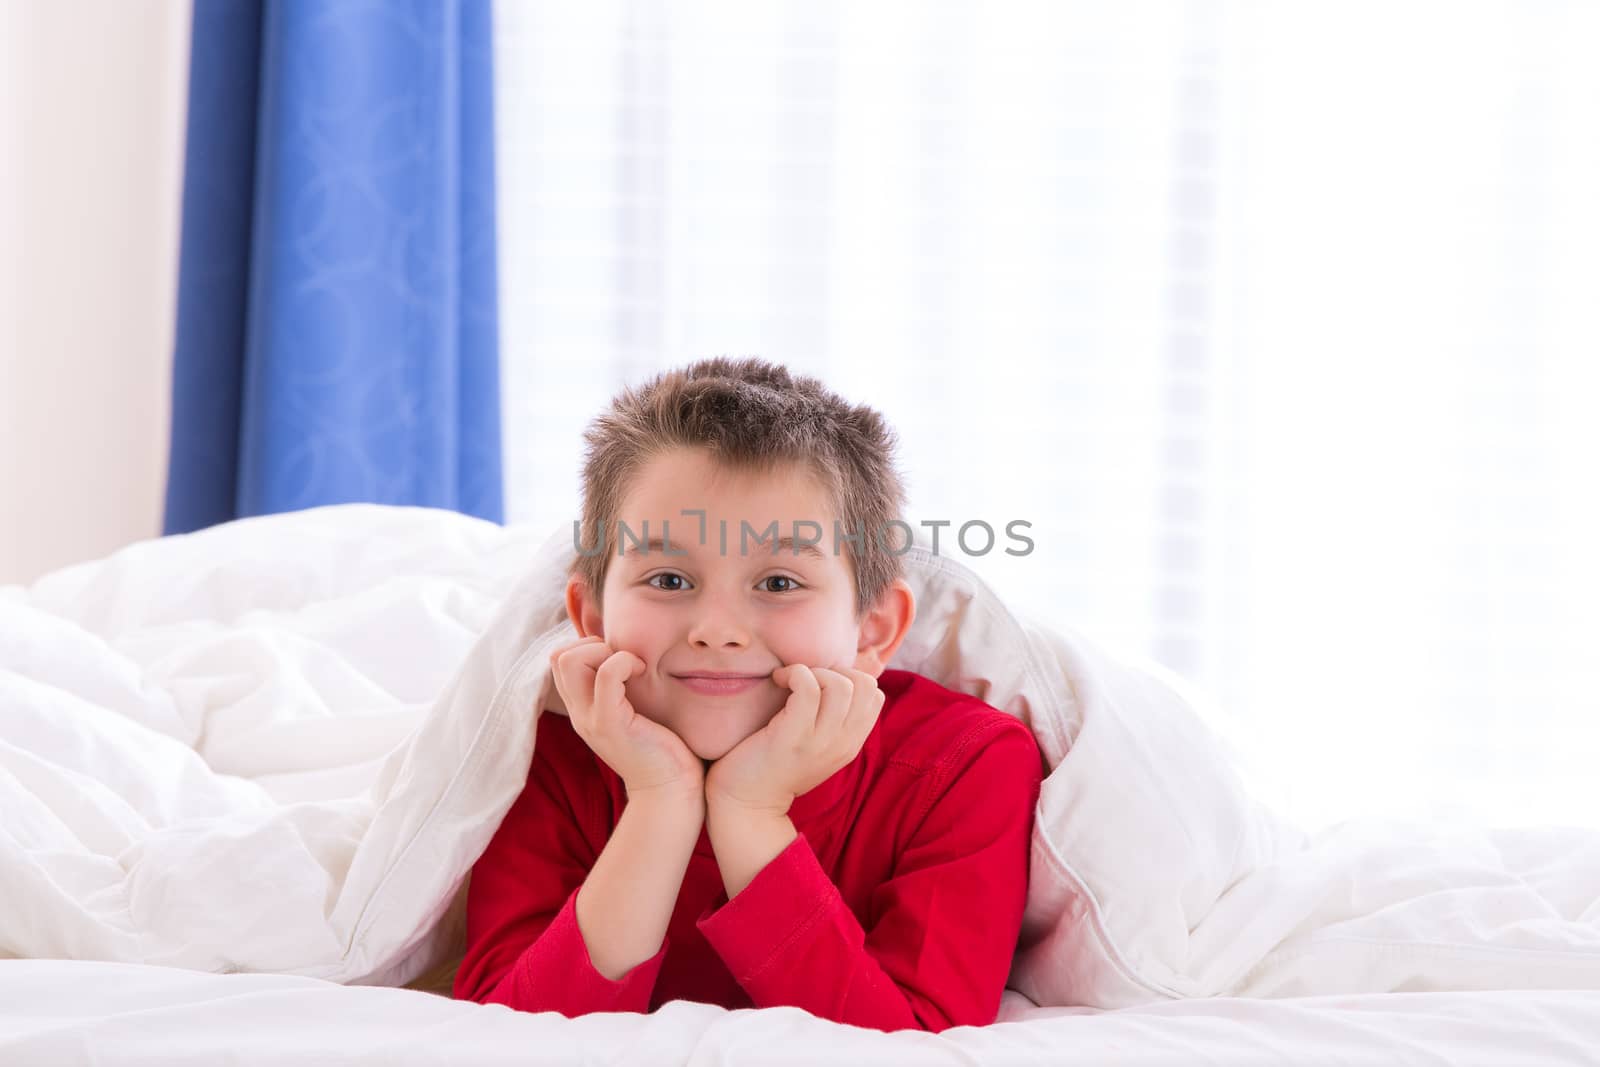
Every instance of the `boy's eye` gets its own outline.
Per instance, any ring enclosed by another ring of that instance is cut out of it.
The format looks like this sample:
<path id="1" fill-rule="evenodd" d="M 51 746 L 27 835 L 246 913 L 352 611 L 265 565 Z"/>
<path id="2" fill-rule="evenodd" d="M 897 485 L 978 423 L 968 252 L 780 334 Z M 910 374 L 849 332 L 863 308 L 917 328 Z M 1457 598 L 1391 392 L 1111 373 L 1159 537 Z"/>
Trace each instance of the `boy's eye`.
<path id="1" fill-rule="evenodd" d="M 644 581 L 646 585 L 664 591 L 681 591 L 687 587 L 683 576 L 673 572 L 663 572 L 651 576 Z M 795 591 L 801 587 L 794 578 L 783 575 L 773 575 L 763 579 L 764 591 L 772 593 L 783 593 Z M 774 587 L 769 583 L 788 583 L 784 586 Z M 658 584 L 662 582 L 678 583 L 668 585 Z"/>

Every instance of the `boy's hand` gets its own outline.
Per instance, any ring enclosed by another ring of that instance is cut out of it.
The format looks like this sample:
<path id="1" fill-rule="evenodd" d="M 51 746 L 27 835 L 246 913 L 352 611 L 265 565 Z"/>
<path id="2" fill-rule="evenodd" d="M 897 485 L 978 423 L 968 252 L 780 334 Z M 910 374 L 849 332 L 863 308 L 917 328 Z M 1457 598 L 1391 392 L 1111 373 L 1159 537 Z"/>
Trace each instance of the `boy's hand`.
<path id="1" fill-rule="evenodd" d="M 631 652 L 613 650 L 600 636 L 591 636 L 556 649 L 551 655 L 552 672 L 576 734 L 623 780 L 630 798 L 644 791 L 658 796 L 679 795 L 703 799 L 704 770 L 702 762 L 672 730 L 637 713 L 625 696 L 625 683 L 646 667 L 643 661 Z"/>
<path id="2" fill-rule="evenodd" d="M 873 675 L 855 669 L 835 670 L 795 664 L 778 668 L 772 675 L 773 682 L 792 690 L 784 707 L 762 728 L 742 741 L 712 765 L 705 781 L 707 804 L 741 809 L 755 813 L 786 815 L 795 798 L 820 784 L 855 758 L 877 721 L 886 698 Z"/>

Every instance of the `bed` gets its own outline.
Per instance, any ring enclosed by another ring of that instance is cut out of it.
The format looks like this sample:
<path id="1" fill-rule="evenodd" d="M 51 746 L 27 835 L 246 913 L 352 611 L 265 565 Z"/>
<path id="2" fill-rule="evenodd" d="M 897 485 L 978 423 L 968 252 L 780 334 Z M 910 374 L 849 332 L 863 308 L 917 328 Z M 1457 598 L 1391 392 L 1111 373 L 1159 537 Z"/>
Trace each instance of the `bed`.
<path id="1" fill-rule="evenodd" d="M 437 509 L 343 505 L 244 520 L 134 545 L 0 593 L 0 1063 L 269 1062 L 576 1062 L 629 1057 L 658 1062 L 1057 1062 L 1080 1055 L 1095 1063 L 1600 1063 L 1600 830 L 1555 826 L 1509 829 L 1360 818 L 1307 834 L 1252 797 L 1192 692 L 1159 665 L 1112 656 L 1063 623 L 1014 614 L 960 561 L 918 542 L 905 558 L 918 618 L 892 664 L 980 697 L 1030 725 L 1049 769 L 1036 813 L 1027 911 L 999 1017 L 992 1026 L 886 1033 L 831 1023 L 790 1007 L 740 1011 L 677 1000 L 648 1015 L 604 1014 L 572 1019 L 449 1000 L 437 977 L 460 952 L 464 879 L 528 773 L 536 709 L 553 706 L 546 653 L 569 634 L 560 597 L 572 531 L 498 525 Z"/>

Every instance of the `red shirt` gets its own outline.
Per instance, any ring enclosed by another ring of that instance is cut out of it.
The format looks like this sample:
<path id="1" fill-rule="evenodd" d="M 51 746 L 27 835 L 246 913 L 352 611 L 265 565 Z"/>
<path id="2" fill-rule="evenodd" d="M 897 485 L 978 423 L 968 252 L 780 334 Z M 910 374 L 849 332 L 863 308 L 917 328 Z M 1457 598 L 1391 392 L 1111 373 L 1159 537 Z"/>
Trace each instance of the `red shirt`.
<path id="1" fill-rule="evenodd" d="M 887 1031 L 993 1023 L 1019 936 L 1027 889 L 1030 839 L 1044 766 L 1031 731 L 1016 717 L 908 671 L 885 670 L 877 681 L 886 698 L 875 727 L 854 761 L 793 802 L 789 815 L 799 835 L 730 902 L 704 826 L 687 868 L 666 935 L 657 954 L 613 982 L 594 969 L 575 918 L 575 896 L 619 820 L 628 798 L 622 780 L 583 743 L 564 714 L 541 712 L 528 782 L 472 870 L 466 910 L 466 951 L 454 984 L 454 997 L 571 1017 L 590 1012 L 652 1011 L 671 999 L 688 999 L 733 1009 L 791 1005 L 833 1021 Z"/>

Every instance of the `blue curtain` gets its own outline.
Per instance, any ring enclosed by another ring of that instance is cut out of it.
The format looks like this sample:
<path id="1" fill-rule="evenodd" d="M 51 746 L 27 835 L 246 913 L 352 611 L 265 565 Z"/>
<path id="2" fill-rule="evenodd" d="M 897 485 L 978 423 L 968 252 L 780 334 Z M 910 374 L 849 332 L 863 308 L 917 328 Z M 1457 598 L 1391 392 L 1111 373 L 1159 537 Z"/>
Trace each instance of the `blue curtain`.
<path id="1" fill-rule="evenodd" d="M 491 31 L 490 0 L 196 0 L 193 21 L 171 437 L 164 533 L 179 533 L 246 516 L 354 501 L 441 507 L 502 523 Z"/>

